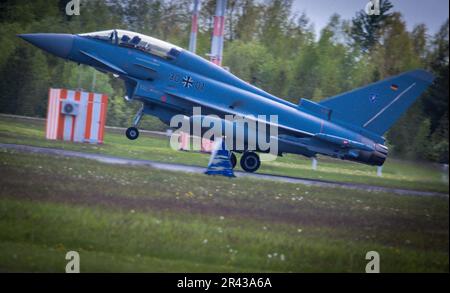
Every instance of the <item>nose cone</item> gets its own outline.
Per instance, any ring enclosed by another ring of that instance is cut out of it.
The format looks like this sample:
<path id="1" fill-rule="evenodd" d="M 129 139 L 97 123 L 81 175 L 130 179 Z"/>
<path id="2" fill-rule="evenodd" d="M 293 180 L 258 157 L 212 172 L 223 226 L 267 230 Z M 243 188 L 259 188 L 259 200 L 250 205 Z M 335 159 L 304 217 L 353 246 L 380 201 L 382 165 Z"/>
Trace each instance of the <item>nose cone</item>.
<path id="1" fill-rule="evenodd" d="M 38 33 L 36 34 L 25 34 L 17 35 L 21 38 L 41 49 L 62 58 L 67 58 L 72 50 L 74 39 L 74 35 L 68 34 Z"/>

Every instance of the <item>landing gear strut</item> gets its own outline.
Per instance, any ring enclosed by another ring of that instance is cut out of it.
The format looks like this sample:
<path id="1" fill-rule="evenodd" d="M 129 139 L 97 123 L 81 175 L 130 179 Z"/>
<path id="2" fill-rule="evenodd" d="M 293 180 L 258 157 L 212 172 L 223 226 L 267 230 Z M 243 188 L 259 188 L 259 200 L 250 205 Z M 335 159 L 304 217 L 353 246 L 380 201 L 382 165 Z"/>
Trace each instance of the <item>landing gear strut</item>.
<path id="1" fill-rule="evenodd" d="M 142 105 L 142 106 L 138 112 L 137 113 L 133 120 L 133 126 L 129 127 L 126 131 L 126 137 L 131 140 L 136 140 L 139 136 L 139 132 L 138 127 L 142 118 L 144 114 L 144 105 Z"/>
<path id="2" fill-rule="evenodd" d="M 233 170 L 237 164 L 237 160 L 236 156 L 232 151 L 231 154 L 230 159 Z"/>
<path id="3" fill-rule="evenodd" d="M 252 173 L 257 171 L 259 168 L 261 164 L 259 156 L 254 152 L 245 152 L 242 156 L 240 162 L 241 167 L 244 171 Z"/>

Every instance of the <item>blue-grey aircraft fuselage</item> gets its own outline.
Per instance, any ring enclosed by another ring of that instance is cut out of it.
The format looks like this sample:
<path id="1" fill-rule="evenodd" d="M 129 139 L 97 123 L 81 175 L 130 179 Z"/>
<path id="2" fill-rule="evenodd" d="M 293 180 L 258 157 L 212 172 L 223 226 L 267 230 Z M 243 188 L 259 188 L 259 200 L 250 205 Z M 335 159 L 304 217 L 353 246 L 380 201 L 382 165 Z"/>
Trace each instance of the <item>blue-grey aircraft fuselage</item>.
<path id="1" fill-rule="evenodd" d="M 293 153 L 310 157 L 321 154 L 378 166 L 383 165 L 388 153 L 383 135 L 433 81 L 433 76 L 422 70 L 414 70 L 322 101 L 318 103 L 302 98 L 298 105 L 276 97 L 243 81 L 224 69 L 198 56 L 171 44 L 140 34 L 123 30 L 110 30 L 78 35 L 60 34 L 25 34 L 19 36 L 29 42 L 57 56 L 94 67 L 100 71 L 112 73 L 125 81 L 127 98 L 142 101 L 143 107 L 132 126 L 127 131 L 128 138 L 135 139 L 139 134 L 137 126 L 143 113 L 156 116 L 168 125 L 173 115 L 182 114 L 190 117 L 194 106 L 201 107 L 202 115 L 214 114 L 223 119 L 227 115 L 250 117 L 277 115 L 278 141 L 278 154 Z M 251 163 L 260 159 L 253 150 L 245 150 L 240 164 L 246 171 L 254 172 L 260 164 L 246 165 L 246 159 Z M 268 140 L 268 136 L 260 139 Z"/>

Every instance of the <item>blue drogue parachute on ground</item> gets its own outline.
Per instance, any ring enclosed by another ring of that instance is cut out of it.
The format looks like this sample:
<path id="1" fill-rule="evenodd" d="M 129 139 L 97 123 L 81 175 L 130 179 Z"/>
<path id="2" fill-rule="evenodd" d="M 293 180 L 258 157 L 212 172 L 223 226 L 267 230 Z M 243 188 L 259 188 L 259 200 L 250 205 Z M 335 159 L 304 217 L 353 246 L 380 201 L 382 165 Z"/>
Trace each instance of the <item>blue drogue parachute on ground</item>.
<path id="1" fill-rule="evenodd" d="M 228 177 L 235 177 L 234 174 L 232 165 L 231 160 L 231 153 L 226 146 L 225 139 L 220 138 L 215 141 L 214 149 L 211 155 L 209 163 L 205 174 L 210 175 L 220 175 Z"/>

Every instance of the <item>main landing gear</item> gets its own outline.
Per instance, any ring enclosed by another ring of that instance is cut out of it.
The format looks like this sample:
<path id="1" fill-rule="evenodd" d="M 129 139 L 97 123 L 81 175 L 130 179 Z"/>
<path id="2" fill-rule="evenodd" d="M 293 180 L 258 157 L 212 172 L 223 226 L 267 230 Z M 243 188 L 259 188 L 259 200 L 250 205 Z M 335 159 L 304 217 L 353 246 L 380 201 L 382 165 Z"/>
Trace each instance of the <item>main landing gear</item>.
<path id="1" fill-rule="evenodd" d="M 136 140 L 139 136 L 139 132 L 138 127 L 144 114 L 144 105 L 142 105 L 142 106 L 136 115 L 133 120 L 133 126 L 129 127 L 126 131 L 126 137 L 131 140 Z"/>
<path id="2" fill-rule="evenodd" d="M 237 159 L 236 155 L 232 152 L 231 151 L 231 155 L 230 159 L 233 170 L 236 166 L 237 164 Z"/>
<path id="3" fill-rule="evenodd" d="M 245 151 L 241 157 L 240 164 L 242 169 L 247 172 L 252 173 L 256 172 L 259 168 L 261 164 L 260 158 L 259 157 L 257 153 L 249 151 Z M 233 170 L 236 166 L 237 164 L 237 158 L 235 154 L 236 153 L 231 152 L 231 153 L 230 159 Z"/>
<path id="4" fill-rule="evenodd" d="M 244 152 L 241 158 L 240 163 L 242 169 L 247 172 L 252 173 L 256 172 L 259 168 L 261 164 L 260 158 L 259 157 L 257 153 L 248 151 Z"/>

